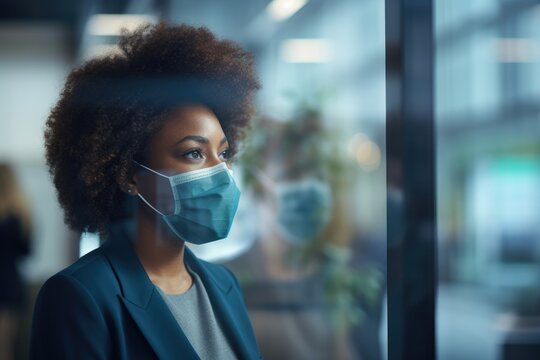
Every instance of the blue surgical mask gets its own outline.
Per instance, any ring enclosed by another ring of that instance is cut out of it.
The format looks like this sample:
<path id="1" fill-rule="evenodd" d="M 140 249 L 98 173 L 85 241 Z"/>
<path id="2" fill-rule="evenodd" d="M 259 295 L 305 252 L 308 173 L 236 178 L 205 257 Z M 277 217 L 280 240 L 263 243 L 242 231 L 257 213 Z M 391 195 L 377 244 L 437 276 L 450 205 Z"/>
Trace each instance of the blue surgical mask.
<path id="1" fill-rule="evenodd" d="M 150 207 L 160 215 L 171 230 L 175 234 L 181 239 L 187 242 L 200 245 L 227 237 L 234 217 L 238 207 L 240 192 L 232 176 L 231 171 L 224 162 L 212 167 L 186 172 L 171 176 L 166 176 L 135 161 L 133 161 L 142 167 L 158 175 L 168 179 L 174 199 L 174 211 L 170 214 L 164 214 L 153 206 L 138 192 L 138 196 Z"/>

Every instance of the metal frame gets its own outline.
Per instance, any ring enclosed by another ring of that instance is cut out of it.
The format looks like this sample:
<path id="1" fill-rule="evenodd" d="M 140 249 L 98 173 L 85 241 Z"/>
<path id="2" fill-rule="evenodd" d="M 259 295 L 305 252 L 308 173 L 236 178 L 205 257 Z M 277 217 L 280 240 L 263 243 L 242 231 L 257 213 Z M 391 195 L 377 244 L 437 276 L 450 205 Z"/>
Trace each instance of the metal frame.
<path id="1" fill-rule="evenodd" d="M 435 330 L 435 306 L 437 273 L 436 250 L 434 105 L 434 55 L 433 0 L 386 0 L 385 14 L 386 38 L 386 63 L 387 125 L 386 142 L 387 156 L 387 177 L 388 277 L 388 359 L 410 359 L 419 360 L 436 358 Z"/>

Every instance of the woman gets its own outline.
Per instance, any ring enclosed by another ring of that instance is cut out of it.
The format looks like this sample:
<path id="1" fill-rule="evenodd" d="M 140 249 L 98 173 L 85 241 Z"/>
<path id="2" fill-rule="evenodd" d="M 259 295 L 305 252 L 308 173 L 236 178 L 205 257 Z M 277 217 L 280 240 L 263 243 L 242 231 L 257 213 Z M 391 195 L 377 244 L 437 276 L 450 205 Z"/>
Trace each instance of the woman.
<path id="1" fill-rule="evenodd" d="M 31 227 L 30 212 L 25 198 L 18 184 L 12 168 L 6 164 L 0 164 L 0 359 L 15 359 L 14 349 L 20 314 L 24 304 L 24 293 L 23 284 L 17 268 L 17 262 L 21 256 L 28 255 L 30 246 L 30 231 Z"/>
<path id="2" fill-rule="evenodd" d="M 124 34 L 120 42 L 121 53 L 92 60 L 70 73 L 60 99 L 48 119 L 45 137 L 47 159 L 67 222 L 75 230 L 97 232 L 107 239 L 102 246 L 51 278 L 43 286 L 36 302 L 31 339 L 30 358 L 57 359 L 67 358 L 118 359 L 246 359 L 261 358 L 236 277 L 224 267 L 199 260 L 185 246 L 185 242 L 201 244 L 226 237 L 238 204 L 239 192 L 227 167 L 253 112 L 253 95 L 259 84 L 254 72 L 252 57 L 232 42 L 218 40 L 206 29 L 162 24 L 148 25 L 130 34 Z"/>

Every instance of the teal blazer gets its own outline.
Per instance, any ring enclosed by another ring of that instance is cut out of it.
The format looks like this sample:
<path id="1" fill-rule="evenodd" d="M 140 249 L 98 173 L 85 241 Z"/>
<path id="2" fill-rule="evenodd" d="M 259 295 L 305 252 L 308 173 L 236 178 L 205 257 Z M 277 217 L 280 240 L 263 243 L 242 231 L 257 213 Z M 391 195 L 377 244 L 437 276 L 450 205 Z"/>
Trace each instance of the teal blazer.
<path id="1" fill-rule="evenodd" d="M 102 246 L 79 259 L 73 264 L 47 280 L 39 292 L 35 306 L 30 341 L 30 359 L 200 359 L 196 353 L 153 283 L 151 282 L 133 249 L 125 226 L 112 231 L 110 237 Z M 217 318 L 238 359 L 262 359 L 260 354 L 238 282 L 233 274 L 223 266 L 202 261 L 186 248 L 185 261 L 200 277 L 205 287 Z"/>

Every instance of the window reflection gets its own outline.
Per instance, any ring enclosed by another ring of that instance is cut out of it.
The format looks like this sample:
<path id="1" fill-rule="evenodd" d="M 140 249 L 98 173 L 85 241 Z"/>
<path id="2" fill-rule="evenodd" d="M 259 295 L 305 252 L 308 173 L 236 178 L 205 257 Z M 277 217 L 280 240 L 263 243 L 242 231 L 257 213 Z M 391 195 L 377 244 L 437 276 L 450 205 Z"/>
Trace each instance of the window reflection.
<path id="1" fill-rule="evenodd" d="M 263 354 L 272 359 L 284 358 L 325 359 L 345 356 L 357 358 L 361 351 L 371 351 L 372 356 L 380 356 L 380 345 L 377 338 L 380 322 L 373 321 L 371 330 L 377 335 L 370 348 L 355 349 L 353 334 L 359 334 L 369 320 L 380 317 L 381 306 L 384 292 L 383 258 L 360 258 L 368 254 L 357 247 L 361 242 L 356 236 L 355 217 L 350 214 L 352 206 L 349 197 L 357 180 L 358 161 L 346 148 L 345 135 L 326 129 L 319 112 L 309 108 L 303 108 L 294 112 L 294 117 L 284 120 L 261 118 L 254 127 L 241 161 L 245 188 L 256 201 L 256 221 L 259 225 L 256 242 L 246 253 L 226 263 L 237 275 L 242 283 L 246 299 Z M 380 242 L 371 244 L 384 253 L 384 245 Z"/>

